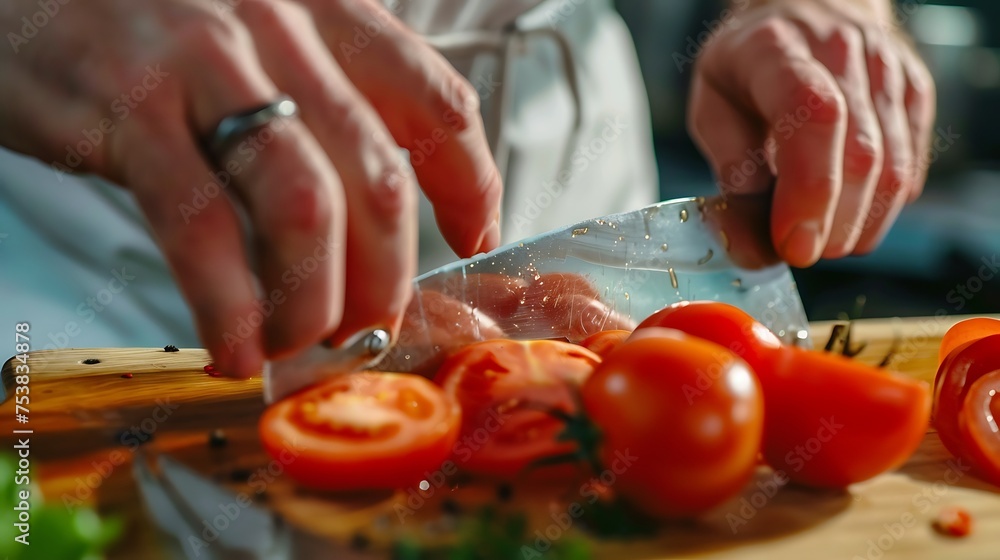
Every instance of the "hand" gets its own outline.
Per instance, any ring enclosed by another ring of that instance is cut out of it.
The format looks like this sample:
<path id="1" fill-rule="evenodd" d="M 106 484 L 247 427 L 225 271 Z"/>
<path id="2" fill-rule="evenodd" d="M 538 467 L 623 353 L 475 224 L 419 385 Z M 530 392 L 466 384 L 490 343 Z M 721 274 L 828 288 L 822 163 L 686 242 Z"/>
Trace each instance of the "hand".
<path id="1" fill-rule="evenodd" d="M 369 325 L 398 329 L 416 266 L 416 199 L 414 178 L 400 160 L 397 144 L 414 150 L 432 140 L 435 150 L 414 163 L 416 174 L 436 209 L 439 226 L 453 248 L 464 257 L 498 244 L 497 219 L 501 187 L 479 117 L 477 93 L 448 63 L 374 0 L 316 0 L 308 5 L 280 0 L 175 0 L 127 2 L 96 0 L 82 4 L 52 3 L 59 11 L 0 54 L 0 96 L 7 101 L 0 111 L 0 144 L 70 170 L 97 173 L 133 191 L 193 310 L 201 338 L 221 371 L 244 377 L 258 373 L 265 357 L 279 357 L 332 335 L 336 342 Z M 198 144 L 224 117 L 273 101 L 283 91 L 299 103 L 300 115 L 251 135 L 219 161 L 209 161 Z M 35 0 L 20 0 L 0 13 L 1 28 L 21 30 L 40 6 Z M 235 200 L 244 207 L 252 228 L 252 245 L 245 248 Z M 259 288 L 246 260 L 255 261 Z"/>
<path id="2" fill-rule="evenodd" d="M 870 252 L 879 244 L 905 204 L 922 192 L 935 112 L 935 90 L 930 74 L 905 38 L 893 26 L 887 0 L 781 0 L 769 1 L 735 0 L 732 20 L 706 45 L 696 65 L 688 125 L 698 145 L 707 156 L 724 193 L 759 193 L 774 188 L 771 233 L 780 256 L 794 266 L 809 266 L 821 257 L 833 258 Z"/>

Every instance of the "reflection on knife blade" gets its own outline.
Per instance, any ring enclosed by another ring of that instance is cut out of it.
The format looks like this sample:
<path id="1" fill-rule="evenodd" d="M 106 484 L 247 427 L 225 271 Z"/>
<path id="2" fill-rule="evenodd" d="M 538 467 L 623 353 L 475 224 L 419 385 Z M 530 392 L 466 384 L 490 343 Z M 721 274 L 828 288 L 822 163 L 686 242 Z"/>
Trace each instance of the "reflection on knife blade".
<path id="1" fill-rule="evenodd" d="M 600 330 L 634 327 L 635 323 L 672 302 L 694 299 L 721 300 L 743 308 L 783 338 L 802 338 L 807 322 L 789 269 L 779 260 L 770 241 L 768 221 L 770 202 L 768 197 L 747 196 L 685 199 L 665 202 L 631 212 L 586 221 L 435 270 L 417 279 L 414 293 L 397 344 L 376 367 L 382 371 L 431 372 L 451 350 L 474 341 L 502 337 L 518 339 L 552 338 L 578 340 Z"/>

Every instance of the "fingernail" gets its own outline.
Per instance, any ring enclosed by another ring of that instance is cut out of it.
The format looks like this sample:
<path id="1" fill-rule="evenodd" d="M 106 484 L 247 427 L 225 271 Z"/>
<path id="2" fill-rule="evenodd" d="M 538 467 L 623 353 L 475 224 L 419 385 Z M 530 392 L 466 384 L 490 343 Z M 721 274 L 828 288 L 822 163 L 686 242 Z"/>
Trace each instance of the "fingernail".
<path id="1" fill-rule="evenodd" d="M 487 252 L 496 248 L 500 242 L 501 235 L 499 223 L 496 218 L 489 227 L 485 230 L 480 246 L 477 250 L 477 253 Z"/>
<path id="2" fill-rule="evenodd" d="M 809 266 L 815 263 L 819 258 L 823 249 L 820 223 L 816 221 L 805 221 L 798 224 L 785 239 L 781 250 L 783 258 L 791 264 L 797 266 Z"/>

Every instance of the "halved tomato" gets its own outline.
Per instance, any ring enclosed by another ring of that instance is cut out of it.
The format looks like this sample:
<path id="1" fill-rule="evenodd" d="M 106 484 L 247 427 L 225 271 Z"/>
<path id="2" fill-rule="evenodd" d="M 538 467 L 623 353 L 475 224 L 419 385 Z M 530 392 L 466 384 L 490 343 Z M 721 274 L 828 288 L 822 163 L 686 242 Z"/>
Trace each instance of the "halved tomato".
<path id="1" fill-rule="evenodd" d="M 365 372 L 339 376 L 293 395 L 268 407 L 260 420 L 259 431 L 265 448 L 290 476 L 303 485 L 323 490 L 345 490 L 401 488 L 419 481 L 448 458 L 459 432 L 461 411 L 457 403 L 427 379 L 407 374 Z"/>
<path id="2" fill-rule="evenodd" d="M 565 424 L 545 411 L 552 408 L 573 414 L 577 409 L 573 393 L 600 363 L 600 358 L 588 350 L 565 342 L 544 340 L 528 341 L 494 340 L 469 345 L 452 354 L 441 367 L 435 380 L 451 396 L 460 403 L 463 413 L 461 436 L 455 447 L 453 458 L 459 468 L 470 472 L 505 478 L 516 476 L 537 459 L 572 452 L 577 448 L 574 443 L 556 441 Z"/>

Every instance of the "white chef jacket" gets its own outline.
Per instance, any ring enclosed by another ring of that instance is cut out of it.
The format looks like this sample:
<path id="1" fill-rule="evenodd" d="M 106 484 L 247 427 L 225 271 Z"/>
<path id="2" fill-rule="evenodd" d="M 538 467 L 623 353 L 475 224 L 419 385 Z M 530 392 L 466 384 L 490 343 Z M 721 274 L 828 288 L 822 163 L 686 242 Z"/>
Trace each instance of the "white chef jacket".
<path id="1" fill-rule="evenodd" d="M 501 229 L 505 243 L 599 215 L 638 208 L 655 200 L 657 189 L 647 102 L 631 40 L 624 25 L 607 0 L 412 0 L 401 2 L 386 0 L 386 5 L 413 29 L 425 35 L 470 81 L 480 94 L 486 130 L 505 182 Z M 130 193 L 93 177 L 58 174 L 46 164 L 0 148 L 0 330 L 29 321 L 35 348 L 200 345 L 190 312 Z M 425 270 L 455 259 L 436 229 L 429 203 L 421 197 L 420 268 Z"/>

